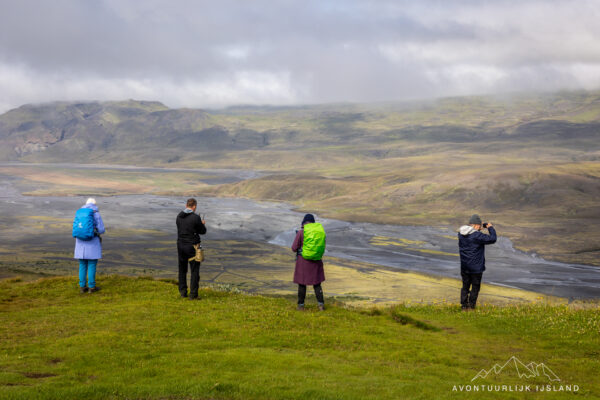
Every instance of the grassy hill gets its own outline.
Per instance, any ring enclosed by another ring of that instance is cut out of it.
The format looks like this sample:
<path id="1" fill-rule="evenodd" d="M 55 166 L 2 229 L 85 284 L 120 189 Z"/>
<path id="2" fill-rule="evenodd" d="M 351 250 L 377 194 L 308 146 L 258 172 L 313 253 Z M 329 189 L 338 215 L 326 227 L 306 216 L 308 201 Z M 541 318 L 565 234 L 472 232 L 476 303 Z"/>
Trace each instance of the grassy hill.
<path id="1" fill-rule="evenodd" d="M 222 110 L 170 109 L 159 102 L 145 101 L 84 102 L 76 103 L 60 102 L 23 106 L 0 115 L 0 141 L 3 145 L 0 159 L 20 159 L 28 161 L 89 161 L 133 162 L 146 165 L 177 163 L 212 163 L 242 165 L 249 162 L 253 168 L 288 170 L 284 165 L 272 165 L 271 157 L 303 167 L 278 153 L 318 149 L 336 155 L 344 154 L 367 159 L 393 158 L 433 151 L 441 144 L 471 144 L 497 142 L 503 147 L 544 142 L 544 147 L 560 145 L 570 150 L 599 149 L 595 142 L 600 124 L 600 92 L 566 92 L 550 94 L 517 95 L 510 97 L 461 97 L 409 103 L 338 104 L 287 107 L 234 107 Z M 247 159 L 250 150 L 267 151 L 271 158 L 261 161 L 259 157 Z"/>
<path id="2" fill-rule="evenodd" d="M 101 292 L 79 295 L 74 278 L 54 278 L 25 283 L 16 279 L 0 281 L 0 397 L 4 399 L 98 399 L 122 398 L 177 399 L 281 399 L 300 398 L 323 399 L 446 399 L 465 395 L 452 390 L 465 385 L 531 385 L 578 386 L 577 398 L 597 398 L 600 394 L 599 371 L 600 315 L 597 305 L 559 306 L 534 305 L 507 307 L 486 306 L 468 314 L 447 306 L 398 306 L 390 308 L 356 309 L 329 303 L 326 312 L 318 312 L 314 303 L 303 313 L 297 312 L 291 298 L 252 296 L 216 288 L 202 288 L 200 301 L 181 300 L 173 283 L 148 279 L 113 276 L 100 278 Z M 551 383 L 545 375 L 520 379 L 514 369 L 471 382 L 480 371 L 508 361 L 513 356 L 524 362 L 542 363 L 561 379 Z M 573 398 L 570 392 L 529 393 L 477 392 L 477 398 Z"/>

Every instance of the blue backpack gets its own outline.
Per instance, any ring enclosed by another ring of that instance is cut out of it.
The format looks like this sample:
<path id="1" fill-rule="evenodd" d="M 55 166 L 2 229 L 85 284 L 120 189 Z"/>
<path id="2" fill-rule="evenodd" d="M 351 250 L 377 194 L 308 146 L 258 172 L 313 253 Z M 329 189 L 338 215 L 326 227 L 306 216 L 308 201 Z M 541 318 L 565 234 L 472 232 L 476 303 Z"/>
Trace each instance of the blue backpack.
<path id="1" fill-rule="evenodd" d="M 86 208 L 82 208 L 77 210 L 73 224 L 72 235 L 73 237 L 84 241 L 88 241 L 92 239 L 96 236 L 95 229 L 94 210 Z"/>

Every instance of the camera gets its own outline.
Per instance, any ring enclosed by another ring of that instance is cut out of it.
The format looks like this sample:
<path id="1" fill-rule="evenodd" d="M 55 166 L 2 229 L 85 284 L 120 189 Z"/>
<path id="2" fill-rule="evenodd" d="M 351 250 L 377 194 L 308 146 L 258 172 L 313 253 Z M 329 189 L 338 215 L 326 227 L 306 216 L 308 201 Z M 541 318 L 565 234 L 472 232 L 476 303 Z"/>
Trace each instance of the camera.
<path id="1" fill-rule="evenodd" d="M 482 227 L 483 225 L 483 228 L 487 228 L 488 227 L 488 223 L 486 222 L 487 223 L 483 223 Z"/>

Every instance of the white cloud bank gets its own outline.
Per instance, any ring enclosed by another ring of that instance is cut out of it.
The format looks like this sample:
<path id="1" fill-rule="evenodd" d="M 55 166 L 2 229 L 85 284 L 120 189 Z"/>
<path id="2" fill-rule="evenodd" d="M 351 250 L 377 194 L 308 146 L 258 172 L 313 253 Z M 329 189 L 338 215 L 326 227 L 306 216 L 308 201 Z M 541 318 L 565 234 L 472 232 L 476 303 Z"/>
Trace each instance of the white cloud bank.
<path id="1" fill-rule="evenodd" d="M 23 104 L 59 100 L 106 100 L 134 98 L 161 101 L 172 107 L 219 107 L 234 104 L 289 104 L 340 101 L 361 102 L 518 91 L 549 91 L 561 89 L 596 89 L 600 86 L 600 2 L 596 1 L 434 1 L 305 1 L 222 1 L 216 2 L 149 0 L 142 2 L 131 0 L 82 1 L 68 0 L 45 1 L 23 0 L 0 2 L 0 113 Z"/>

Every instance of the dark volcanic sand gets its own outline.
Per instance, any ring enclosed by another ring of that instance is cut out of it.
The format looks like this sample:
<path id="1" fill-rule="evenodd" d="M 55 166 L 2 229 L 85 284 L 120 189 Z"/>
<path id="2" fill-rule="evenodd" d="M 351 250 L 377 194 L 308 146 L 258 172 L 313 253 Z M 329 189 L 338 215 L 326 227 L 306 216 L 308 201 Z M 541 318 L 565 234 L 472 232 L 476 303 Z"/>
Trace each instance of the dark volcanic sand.
<path id="1" fill-rule="evenodd" d="M 381 225 L 330 220 L 323 220 L 328 235 L 327 242 L 328 255 L 429 274 L 460 278 L 457 241 L 444 236 L 456 237 L 456 233 L 448 228 Z M 525 289 L 556 296 L 576 298 L 600 298 L 600 268 L 589 266 L 550 262 L 515 250 L 508 238 L 500 237 L 497 243 L 488 247 L 486 253 L 487 269 L 484 275 L 484 282 Z M 247 240 L 289 247 L 303 215 L 293 211 L 291 206 L 283 203 L 259 202 L 243 199 L 199 198 L 198 212 L 205 213 L 209 232 L 207 240 Z M 105 236 L 105 249 L 110 249 L 111 242 L 126 241 L 126 238 L 110 238 L 111 229 L 141 229 L 158 230 L 164 234 L 162 240 L 175 239 L 175 216 L 182 209 L 185 199 L 150 195 L 128 195 L 96 198 L 108 232 Z M 3 227 L 0 231 L 1 246 L 20 245 L 32 239 L 30 234 L 19 235 L 17 227 L 22 216 L 32 215 L 71 219 L 76 209 L 84 203 L 84 197 L 36 197 L 22 196 L 12 177 L 0 176 L 0 211 Z M 34 237 L 36 241 L 46 241 L 65 246 L 73 243 L 68 230 L 62 238 L 45 237 L 42 232 Z M 379 246 L 371 242 L 378 235 L 399 242 L 404 239 L 425 243 Z M 228 175 L 229 171 L 213 171 L 216 180 L 239 179 Z M 150 236 L 130 238 L 130 241 L 153 240 Z M 454 255 L 432 254 L 427 251 L 450 253 Z M 502 235 L 502 226 L 496 229 Z"/>

